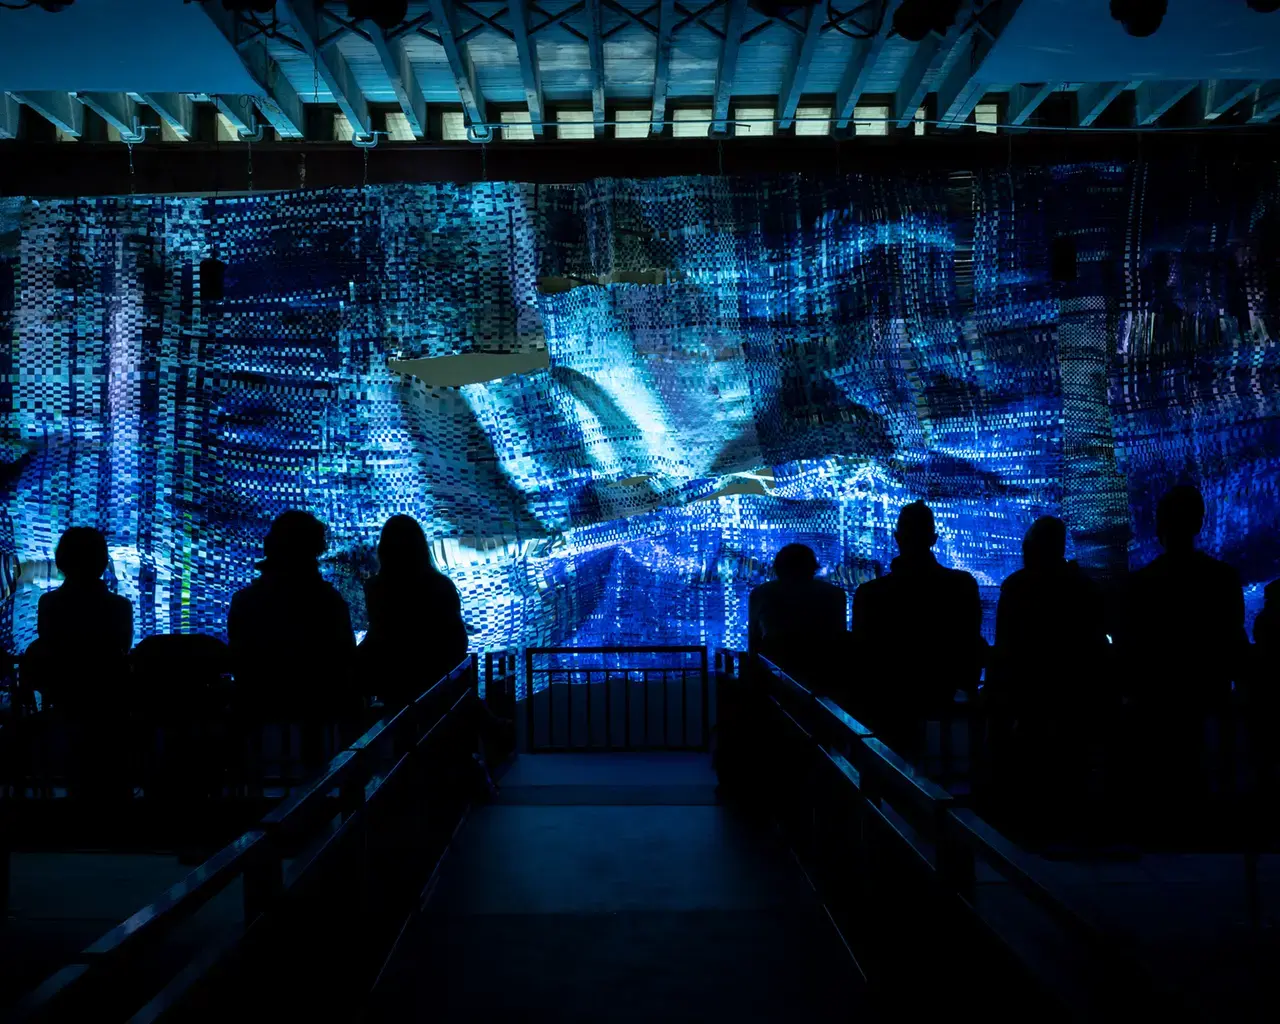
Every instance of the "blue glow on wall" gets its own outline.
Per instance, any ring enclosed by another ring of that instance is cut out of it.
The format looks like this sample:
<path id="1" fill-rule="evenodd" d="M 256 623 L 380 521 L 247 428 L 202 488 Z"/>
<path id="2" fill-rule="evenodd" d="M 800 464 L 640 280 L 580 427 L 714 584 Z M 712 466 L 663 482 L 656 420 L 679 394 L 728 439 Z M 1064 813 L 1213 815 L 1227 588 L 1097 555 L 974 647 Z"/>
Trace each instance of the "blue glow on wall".
<path id="1" fill-rule="evenodd" d="M 1276 165 L 1219 168 L 1112 164 L 899 178 L 696 178 L 542 187 L 505 183 L 399 187 L 222 198 L 136 198 L 0 203 L 0 399 L 6 476 L 0 550 L 23 565 L 26 580 L 5 602 L 5 643 L 20 651 L 31 639 L 44 562 L 67 525 L 96 524 L 108 534 L 118 589 L 136 602 L 138 632 L 222 631 L 231 592 L 249 580 L 268 520 L 286 507 L 308 507 L 331 526 L 327 573 L 344 588 L 363 627 L 359 577 L 372 569 L 378 526 L 397 511 L 420 518 L 462 593 L 474 643 L 743 642 L 747 594 L 785 541 L 810 542 L 834 579 L 851 589 L 893 558 L 892 525 L 902 504 L 923 496 L 939 514 L 941 558 L 976 574 L 988 603 L 1020 559 L 1020 536 L 1038 514 L 1063 514 L 1082 563 L 1107 578 L 1154 554 L 1154 499 L 1174 481 L 1199 481 L 1210 505 L 1204 546 L 1240 567 L 1255 605 L 1263 582 L 1280 574 L 1280 431 L 1274 251 L 1280 200 Z M 550 368 L 449 389 L 390 371 L 387 360 L 545 349 Z M 1080 258 L 1075 282 L 1050 280 L 1049 241 L 1072 234 Z M 196 267 L 213 252 L 228 264 L 225 300 L 202 301 Z"/>

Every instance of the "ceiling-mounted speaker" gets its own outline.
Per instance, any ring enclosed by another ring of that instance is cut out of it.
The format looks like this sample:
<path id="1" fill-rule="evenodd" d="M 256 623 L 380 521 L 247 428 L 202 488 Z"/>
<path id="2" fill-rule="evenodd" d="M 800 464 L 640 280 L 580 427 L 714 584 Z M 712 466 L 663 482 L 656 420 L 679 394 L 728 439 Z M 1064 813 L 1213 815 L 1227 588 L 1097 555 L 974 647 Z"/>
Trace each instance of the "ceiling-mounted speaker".
<path id="1" fill-rule="evenodd" d="M 200 293 L 202 301 L 221 301 L 224 297 L 224 283 L 226 264 L 215 256 L 201 260 L 199 267 L 199 275 Z"/>
<path id="2" fill-rule="evenodd" d="M 902 38 L 915 42 L 923 41 L 931 32 L 943 36 L 955 22 L 961 7 L 961 0 L 904 0 L 893 14 L 893 30 Z"/>
<path id="3" fill-rule="evenodd" d="M 794 14 L 805 8 L 816 7 L 823 0 L 749 0 L 749 6 L 766 17 L 775 19 Z"/>
<path id="4" fill-rule="evenodd" d="M 1248 6 L 1253 10 L 1260 13 L 1272 13 L 1280 10 L 1280 0 L 1247 0 Z"/>
<path id="5" fill-rule="evenodd" d="M 393 29 L 407 19 L 408 11 L 408 0 L 347 0 L 348 15 L 354 21 L 370 20 L 385 30 Z"/>
<path id="6" fill-rule="evenodd" d="M 1050 245 L 1050 271 L 1052 280 L 1059 282 L 1073 282 L 1077 280 L 1077 253 L 1074 238 L 1065 236 L 1053 239 Z"/>
<path id="7" fill-rule="evenodd" d="M 1147 37 L 1159 29 L 1167 12 L 1168 0 L 1110 0 L 1110 8 L 1111 16 L 1122 25 L 1127 33 L 1136 37 Z"/>

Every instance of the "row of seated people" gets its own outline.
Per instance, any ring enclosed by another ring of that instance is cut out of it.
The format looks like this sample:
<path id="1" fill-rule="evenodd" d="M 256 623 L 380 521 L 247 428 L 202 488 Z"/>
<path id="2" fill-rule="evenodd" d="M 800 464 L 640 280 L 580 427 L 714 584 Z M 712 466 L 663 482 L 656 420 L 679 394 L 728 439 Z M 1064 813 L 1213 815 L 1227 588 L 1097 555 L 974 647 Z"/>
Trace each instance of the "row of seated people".
<path id="1" fill-rule="evenodd" d="M 1023 567 L 1002 582 L 993 649 L 980 633 L 983 616 L 977 582 L 969 573 L 940 565 L 932 550 L 938 540 L 932 511 L 922 502 L 909 503 L 899 515 L 895 537 L 900 552 L 887 573 L 856 588 L 849 631 L 846 592 L 817 577 L 818 561 L 802 544 L 783 547 L 775 562 L 776 579 L 753 590 L 750 601 L 750 647 L 832 697 L 903 750 L 918 749 L 922 724 L 951 716 L 958 692 L 976 701 L 984 714 L 995 769 L 1052 792 L 1079 791 L 1085 756 L 1118 711 L 1127 723 L 1123 740 L 1131 767 L 1177 791 L 1203 787 L 1206 722 L 1242 700 L 1252 720 L 1251 742 L 1266 772 L 1274 768 L 1276 685 L 1280 663 L 1280 584 L 1267 587 L 1267 605 L 1254 622 L 1254 646 L 1249 646 L 1241 581 L 1235 569 L 1195 548 L 1205 515 L 1202 496 L 1185 485 L 1171 490 L 1158 505 L 1158 533 L 1164 552 L 1109 590 L 1098 585 L 1065 556 L 1066 526 L 1053 516 L 1036 520 L 1023 541 Z"/>
<path id="2" fill-rule="evenodd" d="M 36 640 L 22 657 L 22 689 L 41 692 L 45 705 L 71 725 L 73 774 L 92 774 L 127 733 L 124 721 L 135 711 L 145 720 L 174 723 L 175 718 L 209 716 L 228 706 L 241 721 L 300 725 L 303 765 L 312 770 L 324 755 L 324 731 L 336 727 L 343 738 L 364 726 L 371 697 L 393 711 L 411 700 L 466 657 L 467 636 L 456 586 L 435 567 L 422 527 L 409 516 L 394 516 L 384 525 L 378 547 L 379 570 L 365 581 L 369 631 L 358 647 L 346 601 L 320 573 L 319 560 L 327 547 L 325 526 L 307 512 L 287 511 L 276 518 L 266 536 L 257 578 L 233 596 L 227 623 L 228 645 L 213 637 L 147 637 L 132 652 L 133 610 L 129 600 L 111 592 L 103 577 L 109 560 L 104 536 L 93 528 L 71 528 L 60 539 L 54 556 L 64 583 L 39 599 Z M 182 678 L 165 678 L 166 668 Z"/>

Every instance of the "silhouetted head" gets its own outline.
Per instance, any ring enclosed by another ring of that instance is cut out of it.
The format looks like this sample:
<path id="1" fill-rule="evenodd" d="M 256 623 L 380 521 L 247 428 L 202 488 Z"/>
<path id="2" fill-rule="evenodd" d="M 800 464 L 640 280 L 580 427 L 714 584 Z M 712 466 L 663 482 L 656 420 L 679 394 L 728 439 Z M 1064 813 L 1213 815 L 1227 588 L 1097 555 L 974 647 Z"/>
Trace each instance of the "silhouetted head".
<path id="1" fill-rule="evenodd" d="M 1022 547 L 1024 566 L 1030 569 L 1045 569 L 1064 562 L 1066 543 L 1066 525 L 1061 519 L 1051 516 L 1042 516 L 1035 521 L 1024 536 Z"/>
<path id="2" fill-rule="evenodd" d="M 898 548 L 903 555 L 910 556 L 927 552 L 938 540 L 933 512 L 923 501 L 915 501 L 904 506 L 898 517 L 895 538 Z"/>
<path id="3" fill-rule="evenodd" d="M 1176 551 L 1190 550 L 1203 525 L 1205 510 L 1203 499 L 1197 488 L 1189 485 L 1180 485 L 1169 490 L 1160 501 L 1157 508 L 1157 535 L 1165 550 Z"/>
<path id="4" fill-rule="evenodd" d="M 314 569 L 327 546 L 325 525 L 309 513 L 297 510 L 291 510 L 282 513 L 276 517 L 264 541 L 265 559 L 257 564 L 259 569 L 291 571 Z"/>
<path id="5" fill-rule="evenodd" d="M 420 524 L 410 516 L 401 514 L 388 519 L 381 532 L 378 548 L 379 567 L 381 572 L 402 575 L 417 575 L 435 570 L 427 540 Z"/>
<path id="6" fill-rule="evenodd" d="M 818 571 L 819 565 L 816 555 L 810 547 L 797 543 L 784 546 L 775 557 L 773 564 L 773 571 L 778 580 L 791 581 L 800 581 L 812 579 Z"/>
<path id="7" fill-rule="evenodd" d="M 55 564 L 65 580 L 73 582 L 93 581 L 101 578 L 108 565 L 108 551 L 105 537 L 98 529 L 87 527 L 72 527 L 62 534 L 55 551 Z"/>

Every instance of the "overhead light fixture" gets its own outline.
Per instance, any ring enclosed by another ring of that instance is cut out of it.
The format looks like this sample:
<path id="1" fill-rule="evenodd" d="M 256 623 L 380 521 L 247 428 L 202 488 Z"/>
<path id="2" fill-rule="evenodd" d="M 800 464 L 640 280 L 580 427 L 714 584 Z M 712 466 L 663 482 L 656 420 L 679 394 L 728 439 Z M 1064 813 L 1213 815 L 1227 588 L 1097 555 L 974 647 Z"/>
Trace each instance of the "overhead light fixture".
<path id="1" fill-rule="evenodd" d="M 931 32 L 943 36 L 955 22 L 961 6 L 960 0 L 904 0 L 893 15 L 893 29 L 900 37 L 915 42 L 923 41 Z"/>
<path id="2" fill-rule="evenodd" d="M 370 20 L 385 30 L 393 29 L 407 19 L 408 9 L 408 0 L 347 0 L 348 15 L 354 21 Z"/>
<path id="3" fill-rule="evenodd" d="M 1110 10 L 1112 17 L 1122 25 L 1127 33 L 1136 37 L 1148 37 L 1159 29 L 1167 12 L 1168 0 L 1110 0 Z"/>

